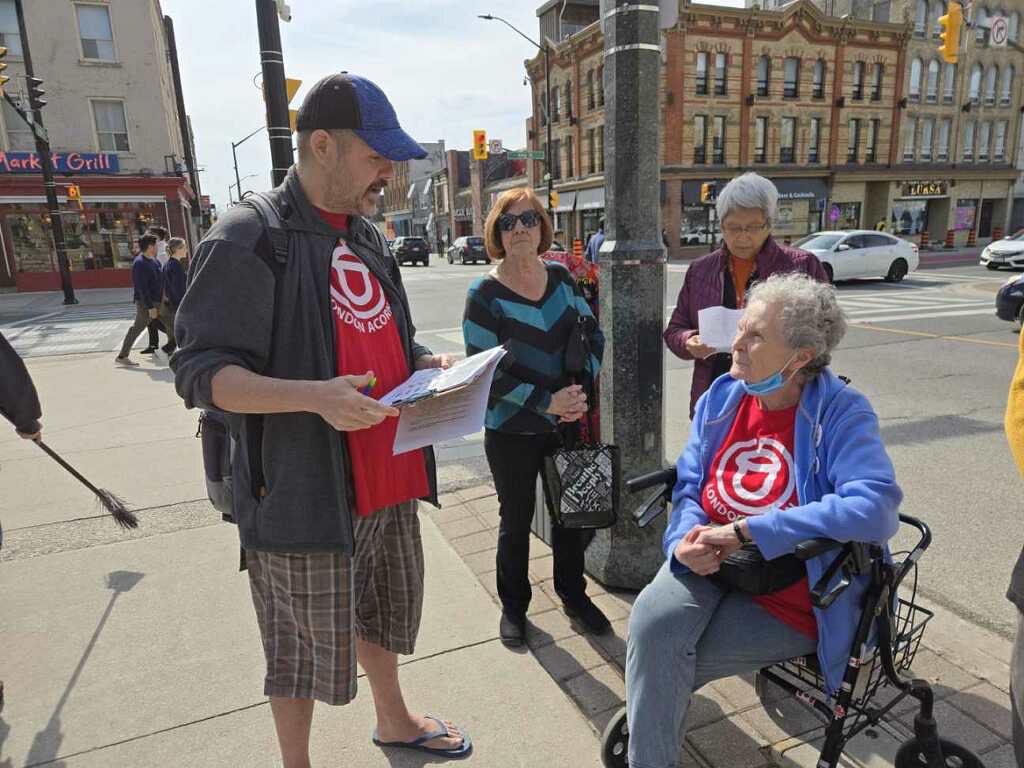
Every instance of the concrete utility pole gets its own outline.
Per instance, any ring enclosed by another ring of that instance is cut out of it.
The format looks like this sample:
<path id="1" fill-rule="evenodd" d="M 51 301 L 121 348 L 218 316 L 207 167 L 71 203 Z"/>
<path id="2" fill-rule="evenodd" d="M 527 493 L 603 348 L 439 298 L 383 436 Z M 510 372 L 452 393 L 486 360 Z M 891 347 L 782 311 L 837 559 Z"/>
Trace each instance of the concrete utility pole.
<path id="1" fill-rule="evenodd" d="M 292 136 L 290 126 L 278 13 L 282 4 L 271 0 L 256 0 L 256 6 L 267 126 L 269 136 L 272 162 L 272 182 L 275 187 L 282 183 L 289 167 L 293 164 Z"/>
<path id="2" fill-rule="evenodd" d="M 659 80 L 661 67 L 659 6 L 651 0 L 641 5 L 631 0 L 602 1 L 604 36 L 606 238 L 599 252 L 600 284 L 600 320 L 607 339 L 600 381 L 602 440 L 620 446 L 624 479 L 663 467 L 663 341 L 666 259 L 660 232 Z M 665 521 L 639 530 L 628 514 L 639 501 L 622 489 L 623 514 L 615 528 L 599 531 L 586 553 L 587 571 L 605 585 L 637 589 L 649 582 L 664 560 L 660 545 Z"/>

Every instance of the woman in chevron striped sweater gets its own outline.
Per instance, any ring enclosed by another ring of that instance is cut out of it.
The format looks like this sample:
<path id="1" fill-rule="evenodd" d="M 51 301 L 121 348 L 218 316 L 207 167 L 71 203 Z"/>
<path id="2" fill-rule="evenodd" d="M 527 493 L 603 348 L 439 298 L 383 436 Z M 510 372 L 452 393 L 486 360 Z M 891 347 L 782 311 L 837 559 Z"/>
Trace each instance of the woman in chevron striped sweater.
<path id="1" fill-rule="evenodd" d="M 503 344 L 511 351 L 496 373 L 491 388 L 486 420 L 485 449 L 499 498 L 500 518 L 496 564 L 497 589 L 502 606 L 500 637 L 507 646 L 521 646 L 525 637 L 526 612 L 532 595 L 528 572 L 530 524 L 533 517 L 536 482 L 545 454 L 559 444 L 557 425 L 576 422 L 588 412 L 587 395 L 600 368 L 605 338 L 594 321 L 590 338 L 592 358 L 582 382 L 572 382 L 564 369 L 564 355 L 569 336 L 579 317 L 594 317 L 571 275 L 562 265 L 543 262 L 538 255 L 547 251 L 552 239 L 552 225 L 539 200 L 528 188 L 507 190 L 497 199 L 485 223 L 485 239 L 489 257 L 498 266 L 470 286 L 463 322 L 464 340 L 469 355 Z M 610 622 L 587 595 L 583 573 L 584 533 L 553 526 L 552 537 L 554 586 L 567 614 L 593 633 L 604 633 Z"/>

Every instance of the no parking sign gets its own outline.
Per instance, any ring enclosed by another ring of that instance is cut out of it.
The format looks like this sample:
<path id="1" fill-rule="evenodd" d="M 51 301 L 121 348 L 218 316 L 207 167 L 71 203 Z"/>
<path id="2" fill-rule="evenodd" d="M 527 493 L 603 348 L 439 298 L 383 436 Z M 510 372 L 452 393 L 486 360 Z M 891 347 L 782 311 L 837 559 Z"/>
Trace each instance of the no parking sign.
<path id="1" fill-rule="evenodd" d="M 990 35 L 990 43 L 991 47 L 1006 47 L 1008 39 L 1008 22 L 1006 17 L 1000 16 L 996 16 L 991 18 Z"/>

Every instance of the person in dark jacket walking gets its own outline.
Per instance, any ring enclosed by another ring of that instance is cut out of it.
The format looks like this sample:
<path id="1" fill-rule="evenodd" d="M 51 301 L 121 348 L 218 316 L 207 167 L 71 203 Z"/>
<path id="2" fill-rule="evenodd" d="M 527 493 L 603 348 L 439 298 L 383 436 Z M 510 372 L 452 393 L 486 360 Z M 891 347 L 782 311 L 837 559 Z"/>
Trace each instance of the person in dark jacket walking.
<path id="1" fill-rule="evenodd" d="M 145 233 L 156 237 L 156 259 L 158 270 L 162 270 L 169 260 L 169 232 L 165 227 L 153 225 Z M 142 350 L 141 354 L 154 354 L 159 346 L 159 339 L 158 332 L 163 330 L 170 340 L 172 330 L 165 325 L 160 314 L 150 321 L 147 326 L 148 340 L 147 346 Z"/>
<path id="2" fill-rule="evenodd" d="M 138 336 L 147 329 L 150 321 L 158 317 L 161 300 L 160 275 L 159 264 L 156 259 L 157 241 L 155 236 L 147 234 L 139 238 L 140 253 L 132 262 L 133 299 L 136 307 L 136 315 L 132 325 L 127 332 L 115 362 L 127 366 L 138 366 L 137 362 L 130 360 L 129 354 Z"/>
<path id="3" fill-rule="evenodd" d="M 168 260 L 161 270 L 162 301 L 160 308 L 160 318 L 168 336 L 168 342 L 161 348 L 164 353 L 171 355 L 176 349 L 174 330 L 175 315 L 184 295 L 186 286 L 186 274 L 184 263 L 188 255 L 186 243 L 182 238 L 171 238 L 167 247 Z"/>
<path id="4" fill-rule="evenodd" d="M 398 411 L 377 401 L 417 369 L 448 366 L 451 360 L 417 344 L 401 273 L 382 236 L 370 222 L 397 162 L 427 155 L 402 129 L 384 92 L 364 78 L 342 73 L 323 78 L 310 89 L 297 115 L 298 159 L 281 185 L 264 197 L 276 210 L 287 238 L 287 258 L 279 262 L 253 202 L 244 202 L 224 213 L 197 249 L 175 325 L 178 348 L 171 360 L 177 390 L 188 407 L 216 408 L 229 414 L 238 449 L 233 454 L 233 511 L 245 557 L 267 665 L 264 691 L 269 697 L 285 768 L 309 766 L 308 742 L 315 699 L 333 705 L 347 704 L 356 694 L 356 658 L 367 673 L 377 714 L 376 745 L 414 748 L 447 758 L 470 753 L 470 737 L 450 722 L 411 714 L 401 696 L 397 654 L 412 654 L 422 610 L 424 565 L 416 499 L 437 503 L 436 472 L 431 448 L 392 456 Z"/>
<path id="5" fill-rule="evenodd" d="M 777 273 L 802 272 L 821 282 L 829 281 L 817 257 L 808 252 L 779 245 L 770 234 L 777 213 L 778 190 L 770 180 L 751 172 L 732 179 L 719 193 L 716 203 L 717 218 L 722 224 L 724 246 L 689 264 L 677 301 L 677 305 L 664 333 L 664 339 L 669 349 L 679 358 L 694 361 L 689 414 L 692 420 L 697 401 L 715 379 L 729 371 L 732 363 L 731 352 L 717 351 L 704 345 L 699 336 L 698 311 L 715 305 L 737 310 L 744 307 L 746 291 L 754 283 Z"/>

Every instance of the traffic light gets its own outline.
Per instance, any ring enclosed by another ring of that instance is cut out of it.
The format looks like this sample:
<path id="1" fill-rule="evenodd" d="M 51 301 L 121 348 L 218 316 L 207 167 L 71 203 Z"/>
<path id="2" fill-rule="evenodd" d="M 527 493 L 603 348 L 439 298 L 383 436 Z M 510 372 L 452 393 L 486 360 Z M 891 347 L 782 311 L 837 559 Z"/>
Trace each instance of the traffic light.
<path id="1" fill-rule="evenodd" d="M 302 83 L 301 79 L 285 78 L 287 102 L 289 104 L 297 92 Z M 297 120 L 298 110 L 294 109 L 289 109 L 289 122 L 290 130 L 294 133 L 297 129 Z"/>
<path id="2" fill-rule="evenodd" d="M 964 23 L 962 8 L 959 2 L 949 2 L 946 15 L 940 17 L 938 21 L 943 30 L 940 34 L 943 44 L 937 48 L 946 63 L 957 64 L 963 24 Z"/>
<path id="3" fill-rule="evenodd" d="M 487 160 L 489 155 L 488 152 L 488 144 L 486 136 L 486 131 L 482 130 L 475 130 L 473 133 L 473 143 L 472 156 L 474 160 Z"/>
<path id="4" fill-rule="evenodd" d="M 557 191 L 553 191 L 550 193 L 549 204 L 549 208 L 553 210 L 558 207 L 559 203 L 559 194 Z"/>
<path id="5" fill-rule="evenodd" d="M 43 82 L 40 78 L 26 78 L 28 89 L 28 96 L 30 108 L 34 110 L 41 110 L 48 102 L 41 97 L 45 94 L 45 90 L 41 87 Z"/>
<path id="6" fill-rule="evenodd" d="M 2 96 L 4 92 L 4 88 L 6 84 L 10 79 L 10 78 L 2 73 L 7 68 L 8 64 L 2 61 L 6 56 L 8 51 L 7 47 L 0 46 L 0 96 Z"/>
<path id="7" fill-rule="evenodd" d="M 702 204 L 710 204 L 714 203 L 717 197 L 717 184 L 714 182 L 706 182 L 701 184 L 700 199 Z"/>
<path id="8" fill-rule="evenodd" d="M 80 187 L 76 184 L 70 184 L 67 188 L 67 196 L 68 200 L 76 203 L 81 211 L 84 207 L 81 197 Z"/>

